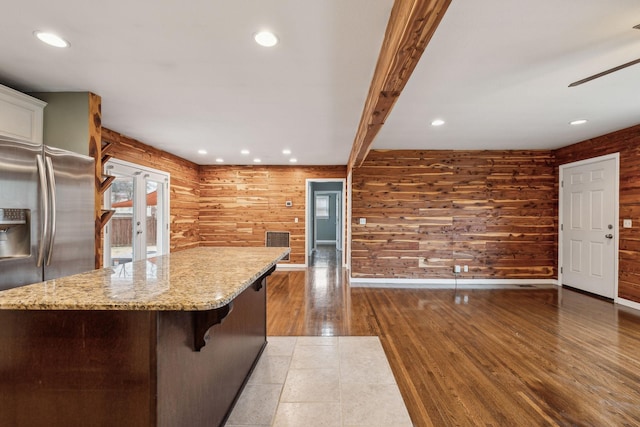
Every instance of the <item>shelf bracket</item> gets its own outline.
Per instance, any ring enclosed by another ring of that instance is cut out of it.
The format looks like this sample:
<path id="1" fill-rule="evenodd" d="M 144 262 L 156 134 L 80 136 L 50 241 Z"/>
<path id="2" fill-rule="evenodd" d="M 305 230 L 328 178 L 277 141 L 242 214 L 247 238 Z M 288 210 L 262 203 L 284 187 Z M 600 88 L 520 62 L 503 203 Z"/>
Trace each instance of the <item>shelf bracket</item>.
<path id="1" fill-rule="evenodd" d="M 206 344 L 210 337 L 209 331 L 213 326 L 221 323 L 233 309 L 233 301 L 226 305 L 215 309 L 203 311 L 193 311 L 194 323 L 194 351 L 199 352 Z"/>
<path id="2" fill-rule="evenodd" d="M 258 279 L 252 284 L 254 291 L 259 292 L 262 288 L 262 287 L 266 285 L 266 281 L 267 277 L 273 273 L 276 269 L 276 266 L 274 265 Z"/>
<path id="3" fill-rule="evenodd" d="M 104 193 L 109 187 L 116 178 L 115 176 L 111 176 L 107 175 L 103 181 L 101 181 L 98 190 L 99 194 L 104 194 Z"/>
<path id="4" fill-rule="evenodd" d="M 229 304 L 215 309 L 203 311 L 193 311 L 194 342 L 194 351 L 199 352 L 207 343 L 210 338 L 212 327 L 223 322 L 233 309 L 233 300 Z M 276 270 L 276 266 L 274 265 L 250 285 L 255 292 L 259 292 L 266 284 L 266 278 Z"/>

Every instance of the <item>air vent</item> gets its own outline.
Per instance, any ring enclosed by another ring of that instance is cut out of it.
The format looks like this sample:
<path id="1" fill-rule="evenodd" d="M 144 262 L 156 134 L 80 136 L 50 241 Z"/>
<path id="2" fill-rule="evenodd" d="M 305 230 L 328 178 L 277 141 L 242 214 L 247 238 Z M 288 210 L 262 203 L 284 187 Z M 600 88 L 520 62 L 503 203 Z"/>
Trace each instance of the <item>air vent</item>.
<path id="1" fill-rule="evenodd" d="M 290 247 L 290 233 L 288 232 L 266 231 L 266 247 Z M 289 259 L 289 253 L 281 260 L 288 261 Z"/>

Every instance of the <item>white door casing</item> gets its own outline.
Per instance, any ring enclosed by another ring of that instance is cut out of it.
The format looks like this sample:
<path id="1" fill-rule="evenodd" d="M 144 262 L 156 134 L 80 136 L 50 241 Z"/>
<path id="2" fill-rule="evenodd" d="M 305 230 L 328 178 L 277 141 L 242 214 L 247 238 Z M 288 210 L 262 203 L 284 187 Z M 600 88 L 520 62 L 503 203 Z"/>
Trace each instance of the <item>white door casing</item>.
<path id="1" fill-rule="evenodd" d="M 615 154 L 560 166 L 560 201 L 559 205 L 560 215 L 560 271 L 561 284 L 569 286 L 612 299 L 616 297 L 617 289 L 618 187 L 619 175 L 619 154 Z"/>
<path id="2" fill-rule="evenodd" d="M 340 242 L 341 260 L 343 267 L 346 261 L 345 257 L 346 255 L 345 247 L 346 239 L 345 240 L 346 229 L 345 225 L 347 216 L 346 207 L 347 205 L 346 200 L 347 194 L 346 179 L 342 178 L 307 178 L 305 188 L 305 198 L 306 202 L 305 211 L 305 266 L 307 266 L 309 261 L 309 257 L 313 251 L 315 238 L 315 234 L 311 239 L 315 224 L 315 214 L 311 208 L 314 194 L 312 185 L 315 183 L 333 182 L 340 183 L 342 188 L 339 192 L 340 204 L 340 222 L 339 237 L 336 237 Z"/>

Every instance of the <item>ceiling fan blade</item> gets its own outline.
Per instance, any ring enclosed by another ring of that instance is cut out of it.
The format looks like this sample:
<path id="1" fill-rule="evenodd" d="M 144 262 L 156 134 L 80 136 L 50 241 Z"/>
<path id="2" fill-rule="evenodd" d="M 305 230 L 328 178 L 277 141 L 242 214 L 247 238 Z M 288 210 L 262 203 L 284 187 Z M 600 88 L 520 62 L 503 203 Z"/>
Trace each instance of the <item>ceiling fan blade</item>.
<path id="1" fill-rule="evenodd" d="M 620 70 L 633 65 L 640 63 L 640 58 L 635 60 L 607 70 L 572 83 L 568 87 L 574 87 L 590 81 L 609 74 Z"/>

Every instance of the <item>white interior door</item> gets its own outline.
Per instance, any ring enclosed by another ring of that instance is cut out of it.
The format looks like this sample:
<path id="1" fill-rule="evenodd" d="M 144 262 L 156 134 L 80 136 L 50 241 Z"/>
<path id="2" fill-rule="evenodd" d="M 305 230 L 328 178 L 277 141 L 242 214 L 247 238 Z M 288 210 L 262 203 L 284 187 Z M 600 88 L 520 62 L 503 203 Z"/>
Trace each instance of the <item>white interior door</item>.
<path id="1" fill-rule="evenodd" d="M 599 160 L 587 161 L 561 167 L 561 209 L 562 283 L 566 285 L 609 298 L 615 297 L 617 230 L 618 177 L 617 158 L 609 158 Z"/>

